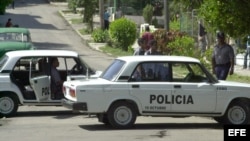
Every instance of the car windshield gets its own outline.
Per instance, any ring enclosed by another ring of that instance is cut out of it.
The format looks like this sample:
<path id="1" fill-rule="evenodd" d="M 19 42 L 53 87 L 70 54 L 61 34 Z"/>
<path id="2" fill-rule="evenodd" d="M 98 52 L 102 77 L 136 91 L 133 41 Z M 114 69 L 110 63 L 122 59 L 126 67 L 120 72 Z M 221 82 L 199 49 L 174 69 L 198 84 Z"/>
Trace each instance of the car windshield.
<path id="1" fill-rule="evenodd" d="M 112 81 L 112 79 L 114 79 L 120 71 L 123 66 L 125 63 L 124 61 L 120 60 L 114 60 L 114 61 L 104 72 L 100 77 L 107 80 Z"/>
<path id="2" fill-rule="evenodd" d="M 20 33 L 0 33 L 0 39 L 1 43 L 3 41 L 10 41 L 25 42 L 29 42 L 29 38 L 26 34 Z"/>
<path id="3" fill-rule="evenodd" d="M 2 68 L 7 61 L 8 60 L 8 56 L 6 55 L 4 55 L 4 56 L 0 58 L 0 70 L 2 70 Z"/>

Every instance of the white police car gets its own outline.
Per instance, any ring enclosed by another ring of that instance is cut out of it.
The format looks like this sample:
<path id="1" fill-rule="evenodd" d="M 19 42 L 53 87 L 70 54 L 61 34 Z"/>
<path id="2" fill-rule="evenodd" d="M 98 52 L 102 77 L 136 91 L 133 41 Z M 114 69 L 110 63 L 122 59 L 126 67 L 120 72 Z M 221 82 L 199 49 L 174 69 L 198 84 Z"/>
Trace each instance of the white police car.
<path id="1" fill-rule="evenodd" d="M 76 52 L 71 51 L 55 50 L 24 50 L 20 51 L 11 51 L 6 53 L 0 60 L 0 114 L 3 116 L 13 116 L 17 111 L 19 105 L 61 105 L 61 99 L 53 99 L 52 95 L 50 88 L 50 67 L 51 69 L 50 59 L 53 57 L 57 57 L 60 65 L 57 69 L 58 69 L 62 80 L 66 81 L 69 80 L 81 79 L 86 78 L 86 74 L 87 75 L 94 78 L 99 76 L 101 72 L 99 71 L 95 71 L 92 69 L 85 63 L 83 61 Z"/>
<path id="2" fill-rule="evenodd" d="M 129 56 L 125 57 L 120 57 L 114 60 L 112 64 L 105 70 L 99 78 L 91 80 L 80 80 L 64 82 L 63 90 L 65 97 L 62 102 L 65 107 L 91 114 L 96 114 L 100 122 L 111 125 L 116 128 L 127 128 L 132 126 L 135 122 L 137 116 L 168 116 L 176 117 L 197 116 L 212 117 L 220 123 L 233 124 L 249 124 L 250 118 L 250 84 L 224 81 L 218 81 L 197 59 L 188 57 L 176 56 Z M 140 78 L 135 77 L 141 74 Z"/>

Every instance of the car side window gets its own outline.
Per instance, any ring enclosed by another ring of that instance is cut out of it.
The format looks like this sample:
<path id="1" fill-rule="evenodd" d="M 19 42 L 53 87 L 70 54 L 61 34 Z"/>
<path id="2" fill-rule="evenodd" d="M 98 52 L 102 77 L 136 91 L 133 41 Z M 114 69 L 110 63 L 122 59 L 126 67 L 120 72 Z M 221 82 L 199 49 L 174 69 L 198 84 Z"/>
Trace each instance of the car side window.
<path id="1" fill-rule="evenodd" d="M 169 65 L 168 63 L 154 62 L 147 62 L 139 64 L 138 64 L 132 74 L 131 79 L 133 81 L 140 81 L 144 82 L 151 81 L 157 82 L 164 81 L 166 82 L 170 80 L 169 69 Z"/>
<path id="2" fill-rule="evenodd" d="M 201 68 L 199 64 L 193 63 L 173 63 L 172 66 L 172 72 L 173 82 L 188 82 L 186 83 L 195 82 L 204 82 L 208 80 L 204 72 Z"/>
<path id="3" fill-rule="evenodd" d="M 185 64 L 183 63 L 173 63 L 172 66 L 172 72 L 173 82 L 183 82 L 185 77 L 186 77 L 189 72 Z"/>

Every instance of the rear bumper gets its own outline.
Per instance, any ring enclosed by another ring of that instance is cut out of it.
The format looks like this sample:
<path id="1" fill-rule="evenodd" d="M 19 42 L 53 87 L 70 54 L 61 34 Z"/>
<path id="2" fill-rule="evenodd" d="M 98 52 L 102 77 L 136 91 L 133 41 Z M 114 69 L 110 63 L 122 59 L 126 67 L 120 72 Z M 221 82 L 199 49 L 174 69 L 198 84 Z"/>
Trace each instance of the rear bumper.
<path id="1" fill-rule="evenodd" d="M 81 111 L 87 111 L 88 110 L 87 105 L 87 103 L 81 102 L 74 102 L 66 99 L 62 99 L 62 105 L 67 108 L 74 110 Z"/>

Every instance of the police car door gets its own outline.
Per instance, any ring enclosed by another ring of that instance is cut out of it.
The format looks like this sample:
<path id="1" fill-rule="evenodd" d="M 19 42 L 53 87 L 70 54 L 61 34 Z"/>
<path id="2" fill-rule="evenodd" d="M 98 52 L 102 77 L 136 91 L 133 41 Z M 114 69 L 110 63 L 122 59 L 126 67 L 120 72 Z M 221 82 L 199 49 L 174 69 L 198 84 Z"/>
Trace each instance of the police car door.
<path id="1" fill-rule="evenodd" d="M 32 88 L 34 91 L 36 97 L 38 101 L 45 101 L 49 99 L 50 97 L 50 80 L 48 75 L 47 75 L 45 70 L 47 66 L 45 66 L 46 62 L 46 58 L 38 57 L 34 57 L 36 58 L 32 58 L 30 62 L 29 69 L 30 74 L 29 77 L 30 84 Z"/>
<path id="2" fill-rule="evenodd" d="M 130 82 L 129 83 L 130 90 L 130 94 L 134 96 L 139 102 L 141 106 L 142 112 L 142 114 L 147 115 L 160 115 L 165 114 L 171 110 L 171 104 L 169 101 L 171 97 L 171 93 L 172 89 L 171 85 L 169 85 L 168 78 L 167 76 L 169 71 L 168 68 L 168 64 L 166 63 L 161 63 L 147 62 L 138 65 L 137 68 L 140 67 L 142 68 L 142 72 L 145 73 L 140 79 L 136 78 L 137 73 L 135 69 L 131 77 L 132 78 Z M 161 66 L 161 69 L 158 67 Z M 161 74 L 159 71 L 161 70 Z"/>
<path id="3" fill-rule="evenodd" d="M 199 64 L 193 63 L 173 63 L 172 66 L 172 78 L 173 90 L 171 98 L 172 107 L 171 108 L 172 112 L 189 113 L 194 113 L 199 112 L 206 113 L 210 113 L 214 111 L 216 106 L 216 91 L 215 87 L 208 82 L 208 79 Z"/>

